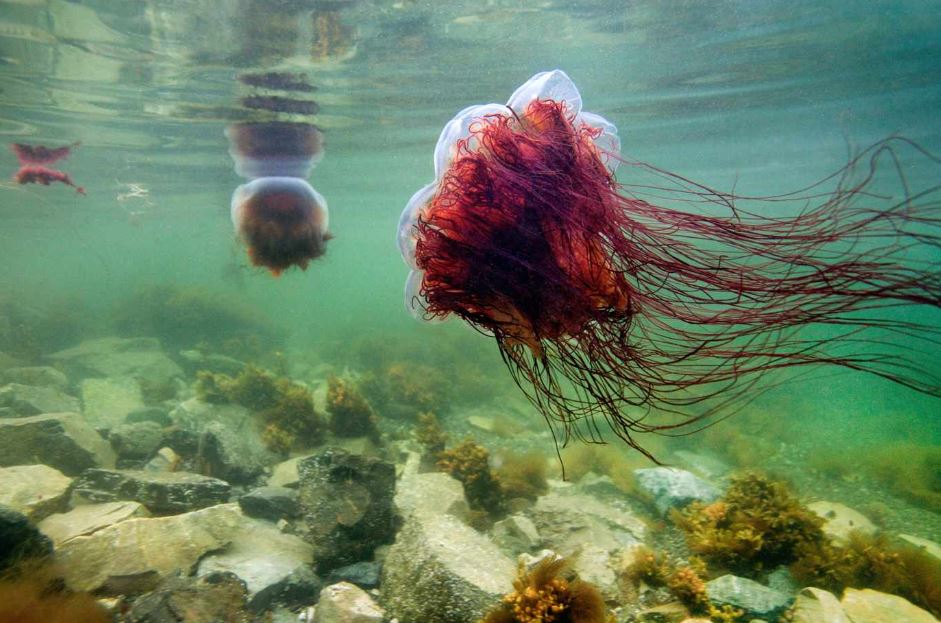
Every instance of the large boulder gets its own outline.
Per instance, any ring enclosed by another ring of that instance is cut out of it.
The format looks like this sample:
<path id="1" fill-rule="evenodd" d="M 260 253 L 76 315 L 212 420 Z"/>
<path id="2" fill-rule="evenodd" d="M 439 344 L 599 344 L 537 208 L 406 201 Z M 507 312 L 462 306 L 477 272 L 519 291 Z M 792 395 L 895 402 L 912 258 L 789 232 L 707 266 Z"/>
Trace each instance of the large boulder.
<path id="1" fill-rule="evenodd" d="M 53 387 L 48 387 L 10 383 L 0 389 L 0 408 L 7 408 L 7 413 L 13 416 L 29 416 L 47 413 L 70 412 L 77 412 L 81 406 L 79 400 Z"/>
<path id="2" fill-rule="evenodd" d="M 154 591 L 135 600 L 124 620 L 130 623 L 254 623 L 257 619 L 247 610 L 245 585 L 233 574 L 215 574 L 196 578 L 175 575 L 165 578 Z"/>
<path id="3" fill-rule="evenodd" d="M 116 453 L 119 460 L 130 462 L 142 462 L 152 457 L 162 445 L 164 438 L 164 427 L 152 421 L 141 421 L 143 422 L 125 423 L 119 424 L 110 430 L 108 437 L 112 447 Z"/>
<path id="4" fill-rule="evenodd" d="M 66 582 L 73 590 L 96 591 L 106 595 L 115 595 L 152 590 L 166 577 L 178 570 L 187 575 L 207 553 L 220 550 L 230 543 L 244 525 L 244 518 L 236 504 L 224 504 L 170 517 L 128 519 L 96 531 L 90 535 L 76 537 L 62 544 L 56 552 L 56 558 L 61 564 Z"/>
<path id="5" fill-rule="evenodd" d="M 199 562 L 197 574 L 201 576 L 221 572 L 231 573 L 239 577 L 247 587 L 249 609 L 260 613 L 276 605 L 291 608 L 300 607 L 314 603 L 323 584 L 312 570 L 313 548 L 298 537 L 282 533 L 272 524 L 262 521 L 246 518 L 228 546 L 220 552 L 210 554 Z"/>
<path id="6" fill-rule="evenodd" d="M 122 423 L 129 414 L 144 407 L 144 403 L 140 384 L 137 379 L 130 377 L 115 377 L 111 378 L 87 378 L 81 382 L 81 392 L 84 416 L 96 429 L 111 429 Z"/>
<path id="7" fill-rule="evenodd" d="M 139 517 L 145 517 L 149 516 L 147 509 L 137 502 L 129 501 L 95 504 L 86 504 L 78 506 L 70 511 L 51 515 L 42 520 L 38 525 L 39 530 L 49 537 L 57 547 L 70 540 L 79 536 L 85 536 L 124 520 Z"/>
<path id="8" fill-rule="evenodd" d="M 338 448 L 329 448 L 300 462 L 298 468 L 300 480 L 298 501 L 301 507 L 300 533 L 313 547 L 318 570 L 322 572 L 347 564 L 371 558 L 375 547 L 393 541 L 396 525 L 393 499 L 395 488 L 395 468 L 391 463 L 376 458 L 350 454 Z"/>
<path id="9" fill-rule="evenodd" d="M 163 351 L 158 340 L 153 338 L 126 338 L 110 337 L 85 341 L 74 347 L 49 355 L 48 359 L 72 378 L 103 377 L 130 377 L 157 385 L 169 383 L 172 379 L 185 376 L 183 370 L 171 359 Z"/>
<path id="10" fill-rule="evenodd" d="M 119 470 L 89 469 L 82 473 L 73 485 L 72 504 L 95 503 L 131 500 L 139 502 L 156 515 L 180 513 L 216 505 L 228 501 L 230 485 L 222 480 L 186 472 L 156 472 L 140 470 Z"/>
<path id="11" fill-rule="evenodd" d="M 382 604 L 390 617 L 396 617 L 401 621 L 433 621 L 437 623 L 461 623 L 478 620 L 506 594 L 511 591 L 517 567 L 489 540 L 451 515 L 418 513 L 411 516 L 397 536 L 383 564 L 382 579 Z"/>
<path id="12" fill-rule="evenodd" d="M 0 466 L 6 466 L 41 463 L 55 468 L 72 477 L 91 467 L 114 467 L 115 456 L 108 443 L 76 413 L 55 413 L 19 418 L 0 418 Z"/>
<path id="13" fill-rule="evenodd" d="M 40 465 L 17 466 L 0 468 L 0 503 L 24 514 L 32 521 L 38 521 L 51 514 L 64 509 L 68 501 L 68 490 L 72 480 L 54 468 L 39 464 Z"/>
<path id="14" fill-rule="evenodd" d="M 24 385 L 47 387 L 65 391 L 70 387 L 69 379 L 64 373 L 50 366 L 34 366 L 30 367 L 13 367 L 5 369 L 0 374 L 0 383 L 18 383 Z"/>
<path id="15" fill-rule="evenodd" d="M 25 515 L 0 504 L 0 573 L 22 560 L 32 558 L 41 558 L 51 555 L 53 551 L 53 543 L 35 527 Z"/>
<path id="16" fill-rule="evenodd" d="M 844 592 L 841 602 L 844 611 L 852 623 L 938 623 L 938 619 L 924 609 L 916 606 L 902 597 L 869 589 L 858 590 L 848 587 Z"/>
<path id="17" fill-rule="evenodd" d="M 807 587 L 799 592 L 792 607 L 789 611 L 786 620 L 792 623 L 852 623 L 845 613 L 839 601 L 833 594 L 819 588 Z"/>

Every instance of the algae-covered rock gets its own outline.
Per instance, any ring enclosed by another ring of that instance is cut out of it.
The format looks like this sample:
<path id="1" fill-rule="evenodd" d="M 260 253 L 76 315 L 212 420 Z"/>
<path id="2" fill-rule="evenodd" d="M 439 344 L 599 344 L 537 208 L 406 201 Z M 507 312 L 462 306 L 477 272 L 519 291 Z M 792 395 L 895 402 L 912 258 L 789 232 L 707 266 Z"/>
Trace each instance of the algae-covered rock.
<path id="1" fill-rule="evenodd" d="M 246 515 L 275 522 L 283 518 L 292 518 L 298 515 L 300 508 L 298 502 L 298 491 L 284 487 L 265 486 L 257 488 L 240 497 L 238 501 L 241 508 Z"/>
<path id="2" fill-rule="evenodd" d="M 353 584 L 342 582 L 324 588 L 321 592 L 312 623 L 381 623 L 385 620 L 383 611 L 372 599 L 369 594 Z"/>
<path id="3" fill-rule="evenodd" d="M 162 581 L 152 592 L 135 600 L 125 619 L 128 623 L 251 623 L 257 620 L 247 609 L 245 585 L 233 574 L 221 573 L 198 578 L 171 576 Z"/>
<path id="4" fill-rule="evenodd" d="M 0 572 L 4 571 L 14 564 L 24 559 L 45 557 L 53 553 L 53 545 L 49 538 L 42 534 L 25 515 L 0 503 Z"/>
<path id="5" fill-rule="evenodd" d="M 0 389 L 0 407 L 6 408 L 14 416 L 32 416 L 46 413 L 75 412 L 79 411 L 80 403 L 78 399 L 63 392 L 58 388 L 10 383 Z"/>
<path id="6" fill-rule="evenodd" d="M 395 488 L 395 468 L 391 463 L 372 457 L 353 455 L 337 448 L 327 449 L 298 463 L 299 478 L 299 501 L 301 508 L 300 532 L 306 541 L 313 544 L 318 570 L 324 571 L 347 564 L 371 558 L 376 545 L 392 542 L 395 532 L 395 516 L 393 500 Z"/>
<path id="7" fill-rule="evenodd" d="M 791 597 L 769 588 L 749 579 L 727 574 L 706 583 L 706 590 L 709 600 L 719 606 L 728 605 L 741 610 L 748 616 L 764 618 L 768 620 L 776 620 L 787 608 L 791 601 Z"/>
<path id="8" fill-rule="evenodd" d="M 0 419 L 0 466 L 5 466 L 41 463 L 53 467 L 70 476 L 74 476 L 91 467 L 114 467 L 115 456 L 109 444 L 77 413 L 56 413 L 19 418 Z"/>
<path id="9" fill-rule="evenodd" d="M 67 495 L 72 479 L 53 468 L 41 465 L 14 466 L 0 469 L 0 503 L 26 515 L 32 521 L 38 521 L 51 514 L 64 509 L 67 503 Z"/>
<path id="10" fill-rule="evenodd" d="M 119 470 L 89 469 L 81 474 L 74 483 L 72 495 L 73 504 L 108 502 L 124 500 L 134 500 L 144 505 L 154 514 L 168 514 L 185 512 L 216 505 L 227 501 L 231 485 L 221 480 L 186 472 L 157 472 L 138 470 Z"/>
<path id="11" fill-rule="evenodd" d="M 478 620 L 506 594 L 511 591 L 517 567 L 490 540 L 450 515 L 420 513 L 411 516 L 397 536 L 384 562 L 382 574 L 382 604 L 389 616 L 404 621 L 434 621 L 438 623 L 461 623 Z"/>
<path id="12" fill-rule="evenodd" d="M 63 544 L 56 552 L 56 559 L 61 563 L 66 582 L 72 590 L 95 591 L 112 595 L 151 590 L 164 578 L 176 570 L 188 574 L 204 555 L 227 546 L 243 525 L 244 518 L 236 504 L 224 504 L 170 517 L 128 519 L 85 536 L 76 537 Z"/>

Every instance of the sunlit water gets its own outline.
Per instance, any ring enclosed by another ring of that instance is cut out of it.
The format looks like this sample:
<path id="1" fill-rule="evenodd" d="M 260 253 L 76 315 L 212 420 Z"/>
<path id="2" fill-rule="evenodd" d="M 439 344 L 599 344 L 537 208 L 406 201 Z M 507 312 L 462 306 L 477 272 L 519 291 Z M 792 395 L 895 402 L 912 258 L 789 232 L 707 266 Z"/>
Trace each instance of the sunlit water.
<path id="1" fill-rule="evenodd" d="M 537 71 L 562 67 L 582 90 L 585 108 L 618 124 L 626 154 L 719 188 L 762 196 L 804 186 L 841 167 L 850 150 L 897 132 L 941 153 L 941 12 L 935 2 L 830 2 L 482 1 L 442 2 L 414 1 L 105 1 L 0 1 L 0 133 L 4 142 L 83 143 L 63 166 L 89 193 L 85 198 L 64 187 L 16 186 L 8 180 L 0 190 L 0 289 L 30 304 L 76 295 L 94 316 L 107 320 L 111 304 L 140 284 L 168 281 L 230 292 L 261 308 L 289 331 L 292 350 L 313 352 L 367 331 L 410 337 L 403 343 L 433 342 L 456 327 L 423 327 L 409 318 L 401 303 L 406 272 L 394 244 L 395 224 L 409 195 L 432 178 L 432 150 L 441 126 L 466 104 L 505 101 L 514 88 Z M 276 279 L 249 267 L 232 233 L 228 212 L 230 193 L 241 181 L 232 170 L 223 128 L 246 114 L 238 105 L 238 73 L 258 70 L 303 71 L 311 77 L 321 109 L 315 120 L 326 134 L 326 154 L 310 181 L 329 201 L 334 239 L 324 259 Z M 854 443 L 865 437 L 941 438 L 938 402 L 867 376 L 821 372 L 763 396 L 753 408 L 775 421 L 800 418 L 809 433 L 828 424 L 836 443 Z M 12 174 L 16 160 L 6 151 L 0 162 Z M 506 381 L 493 348 L 493 375 Z M 924 184 L 916 167 L 908 175 Z M 918 355 L 929 363 L 937 352 Z"/>

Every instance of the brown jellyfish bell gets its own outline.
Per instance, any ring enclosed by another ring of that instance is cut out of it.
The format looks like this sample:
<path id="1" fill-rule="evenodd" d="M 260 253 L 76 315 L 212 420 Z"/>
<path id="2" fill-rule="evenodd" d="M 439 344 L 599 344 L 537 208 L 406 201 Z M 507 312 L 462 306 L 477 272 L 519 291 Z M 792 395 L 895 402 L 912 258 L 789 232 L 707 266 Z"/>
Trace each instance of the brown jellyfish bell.
<path id="1" fill-rule="evenodd" d="M 236 123 L 226 129 L 236 173 L 251 181 L 238 187 L 232 196 L 231 211 L 233 223 L 240 238 L 246 244 L 251 264 L 266 268 L 275 276 L 294 265 L 306 270 L 310 261 L 323 255 L 330 238 L 327 202 L 305 179 L 322 156 L 322 133 L 312 124 L 277 121 Z"/>

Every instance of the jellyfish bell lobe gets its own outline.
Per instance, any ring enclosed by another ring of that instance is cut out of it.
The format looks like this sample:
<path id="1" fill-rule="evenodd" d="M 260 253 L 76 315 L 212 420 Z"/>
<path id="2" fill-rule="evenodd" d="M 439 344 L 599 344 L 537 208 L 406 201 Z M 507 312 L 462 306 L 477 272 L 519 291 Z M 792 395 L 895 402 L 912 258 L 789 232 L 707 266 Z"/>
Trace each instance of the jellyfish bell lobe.
<path id="1" fill-rule="evenodd" d="M 306 178 L 323 156 L 323 135 L 317 127 L 311 124 L 287 122 L 266 122 L 262 123 L 241 123 L 233 124 L 226 128 L 226 135 L 229 141 L 229 152 L 235 164 L 235 171 L 239 176 L 249 179 L 279 176 Z"/>
<path id="2" fill-rule="evenodd" d="M 252 264 L 267 268 L 275 275 L 292 266 L 298 266 L 305 270 L 310 261 L 324 255 L 326 248 L 326 242 L 333 237 L 329 232 L 329 215 L 326 200 L 305 180 L 294 177 L 262 177 L 237 188 L 233 195 L 231 209 L 233 223 L 239 235 L 248 248 Z"/>

